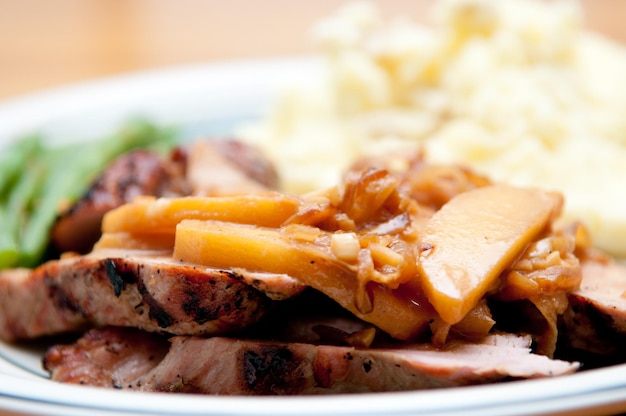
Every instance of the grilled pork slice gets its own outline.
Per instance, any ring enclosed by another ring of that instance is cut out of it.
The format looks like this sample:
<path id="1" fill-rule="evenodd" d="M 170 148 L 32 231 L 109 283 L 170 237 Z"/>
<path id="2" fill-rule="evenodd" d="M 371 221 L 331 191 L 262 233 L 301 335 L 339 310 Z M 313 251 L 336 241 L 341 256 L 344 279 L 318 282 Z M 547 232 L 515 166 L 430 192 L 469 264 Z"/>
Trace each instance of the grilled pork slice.
<path id="1" fill-rule="evenodd" d="M 555 360 L 530 353 L 530 338 L 505 335 L 488 336 L 481 344 L 457 343 L 440 350 L 429 345 L 413 345 L 392 349 L 358 349 L 351 347 L 233 339 L 221 337 L 208 338 L 183 336 L 171 337 L 169 351 L 163 356 L 165 340 L 146 338 L 142 332 L 128 329 L 106 328 L 89 331 L 73 345 L 53 346 L 45 355 L 44 364 L 54 381 L 147 391 L 234 395 L 280 395 L 393 391 L 424 389 L 481 384 L 500 381 L 563 375 L 575 372 L 579 364 Z"/>
<path id="2" fill-rule="evenodd" d="M 184 165 L 173 160 L 164 158 L 156 152 L 145 150 L 135 150 L 121 156 L 111 163 L 80 199 L 60 216 L 51 231 L 51 243 L 60 252 L 73 251 L 81 253 L 89 252 L 99 237 L 102 218 L 106 212 L 132 200 L 141 195 L 166 196 L 180 196 L 188 194 L 184 176 Z"/>
<path id="3" fill-rule="evenodd" d="M 74 251 L 80 253 L 86 253 L 90 251 L 100 235 L 100 227 L 103 216 L 108 211 L 132 200 L 141 195 L 167 197 L 258 191 L 278 188 L 278 178 L 275 168 L 255 147 L 229 139 L 200 139 L 176 148 L 166 157 L 156 152 L 145 150 L 135 150 L 119 157 L 105 169 L 81 198 L 60 215 L 51 232 L 51 244 L 59 252 Z"/>
<path id="4" fill-rule="evenodd" d="M 85 256 L 79 256 L 50 261 L 33 270 L 18 269 L 0 272 L 0 339 L 12 341 L 77 330 L 89 326 L 110 325 L 138 327 L 147 331 L 191 335 L 213 335 L 240 329 L 258 321 L 274 302 L 262 291 L 265 285 L 270 288 L 269 295 L 274 298 L 288 297 L 302 290 L 302 286 L 288 277 L 255 275 L 245 277 L 239 273 L 179 263 L 170 256 L 140 251 L 101 250 Z"/>
<path id="5" fill-rule="evenodd" d="M 185 147 L 186 157 L 186 176 L 190 189 L 191 194 L 199 196 L 262 192 L 271 189 L 277 189 L 279 184 L 277 171 L 258 149 L 250 145 L 234 140 L 223 139 L 221 140 L 199 140 L 191 143 Z"/>
<path id="6" fill-rule="evenodd" d="M 87 332 L 72 345 L 51 347 L 45 355 L 43 364 L 45 368 L 54 369 L 54 379 L 68 383 L 105 387 L 124 388 L 136 387 L 127 384 L 123 386 L 116 383 L 126 380 L 137 380 L 149 374 L 165 357 L 169 348 L 169 344 L 166 338 L 158 334 L 144 332 L 133 328 L 107 327 L 99 329 L 93 329 Z"/>
<path id="7" fill-rule="evenodd" d="M 608 355 L 623 352 L 626 347 L 626 266 L 620 263 L 612 261 L 587 261 L 582 263 L 583 269 L 583 276 L 580 288 L 569 295 L 569 306 L 562 318 L 562 332 L 568 346 L 572 348 L 598 354 Z"/>

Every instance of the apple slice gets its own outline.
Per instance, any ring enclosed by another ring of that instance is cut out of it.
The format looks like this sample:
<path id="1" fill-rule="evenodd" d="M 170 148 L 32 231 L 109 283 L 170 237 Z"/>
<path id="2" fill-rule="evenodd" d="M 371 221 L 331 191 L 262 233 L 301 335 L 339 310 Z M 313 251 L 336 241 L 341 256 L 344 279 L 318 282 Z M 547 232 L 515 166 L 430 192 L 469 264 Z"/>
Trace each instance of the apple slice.
<path id="1" fill-rule="evenodd" d="M 176 225 L 183 219 L 209 219 L 271 227 L 279 226 L 287 219 L 298 211 L 301 203 L 300 199 L 274 192 L 259 194 L 245 194 L 232 196 L 164 198 L 140 197 L 131 203 L 123 205 L 107 213 L 103 219 L 102 229 L 103 233 L 125 232 L 139 234 L 174 234 Z"/>
<path id="2" fill-rule="evenodd" d="M 494 285 L 500 275 L 525 249 L 551 222 L 561 211 L 563 200 L 561 195 L 540 190 L 502 185 L 494 185 L 473 190 L 458 195 L 442 207 L 427 223 L 421 237 L 421 253 L 418 259 L 418 269 L 422 277 L 422 285 L 427 298 L 443 320 L 449 324 L 458 323 Z"/>

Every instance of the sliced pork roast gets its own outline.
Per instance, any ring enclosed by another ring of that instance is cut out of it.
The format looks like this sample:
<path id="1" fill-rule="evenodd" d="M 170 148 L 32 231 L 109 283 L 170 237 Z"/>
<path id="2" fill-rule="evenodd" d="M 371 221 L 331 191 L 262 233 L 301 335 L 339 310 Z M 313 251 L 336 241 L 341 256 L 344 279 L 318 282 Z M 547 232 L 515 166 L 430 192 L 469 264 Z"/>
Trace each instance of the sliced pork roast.
<path id="1" fill-rule="evenodd" d="M 188 144 L 183 150 L 186 154 L 186 177 L 190 190 L 190 194 L 199 196 L 231 194 L 244 192 L 251 193 L 278 188 L 279 183 L 277 171 L 258 149 L 250 145 L 234 140 L 200 140 Z"/>
<path id="2" fill-rule="evenodd" d="M 569 305 L 562 318 L 561 332 L 566 345 L 571 348 L 596 354 L 607 355 L 622 353 L 626 347 L 626 266 L 619 262 L 608 260 L 604 261 L 586 261 L 582 263 L 583 269 L 583 279 L 579 288 L 569 295 Z"/>
<path id="3" fill-rule="evenodd" d="M 177 336 L 167 340 L 132 329 L 104 328 L 89 331 L 74 344 L 55 346 L 48 350 L 43 363 L 55 381 L 133 390 L 233 395 L 279 395 L 392 391 L 425 389 L 482 384 L 501 381 L 562 375 L 572 373 L 578 368 L 578 364 L 555 360 L 530 353 L 530 339 L 513 335 L 491 335 L 480 343 L 455 342 L 444 349 L 436 349 L 431 344 L 405 345 L 399 348 L 382 348 L 362 349 L 344 346 L 234 339 L 219 337 L 206 338 L 200 337 Z"/>
<path id="4" fill-rule="evenodd" d="M 121 156 L 109 165 L 80 199 L 61 214 L 51 231 L 51 246 L 59 253 L 70 251 L 81 253 L 89 252 L 100 235 L 100 227 L 103 216 L 108 211 L 132 200 L 141 195 L 161 197 L 171 197 L 191 195 L 214 195 L 220 193 L 230 193 L 247 192 L 274 189 L 278 186 L 278 178 L 275 167 L 253 146 L 229 139 L 201 139 L 176 147 L 167 157 L 150 150 L 136 150 Z"/>
<path id="5" fill-rule="evenodd" d="M 290 297 L 303 289 L 302 285 L 287 276 L 239 273 L 180 263 L 172 260 L 171 255 L 158 255 L 149 252 L 115 251 L 100 250 L 90 254 L 50 261 L 33 270 L 17 269 L 0 272 L 0 339 L 9 341 L 32 338 L 76 330 L 89 326 L 111 325 L 136 327 L 147 331 L 191 335 L 214 335 L 241 329 L 260 320 L 273 302 L 270 298 L 278 299 Z"/>
<path id="6" fill-rule="evenodd" d="M 173 159 L 164 158 L 158 153 L 146 150 L 136 150 L 121 156 L 111 163 L 78 201 L 61 214 L 51 231 L 51 243 L 58 252 L 72 251 L 82 253 L 89 252 L 100 235 L 101 222 L 104 215 L 108 211 L 132 200 L 141 195 L 166 196 L 181 196 L 189 193 L 184 176 L 184 165 Z"/>

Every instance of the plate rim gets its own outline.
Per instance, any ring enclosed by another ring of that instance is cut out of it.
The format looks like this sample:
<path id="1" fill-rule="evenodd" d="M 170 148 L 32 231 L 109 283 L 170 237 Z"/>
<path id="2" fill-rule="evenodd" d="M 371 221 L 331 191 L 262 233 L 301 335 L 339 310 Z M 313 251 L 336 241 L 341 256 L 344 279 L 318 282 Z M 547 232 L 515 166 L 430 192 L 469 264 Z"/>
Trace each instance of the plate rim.
<path id="1" fill-rule="evenodd" d="M 265 99 L 270 95 L 276 96 L 277 89 L 296 83 L 322 68 L 322 60 L 316 55 L 295 55 L 269 58 L 243 59 L 228 61 L 212 61 L 134 71 L 65 84 L 0 100 L 0 147 L 33 130 L 46 129 L 51 125 L 66 122 L 77 115 L 88 114 L 93 117 L 94 112 L 106 108 L 114 113 L 115 117 L 107 120 L 107 124 L 119 123 L 135 115 L 163 118 L 164 109 L 157 105 L 159 99 L 175 97 L 179 98 L 205 90 L 229 91 L 233 94 L 225 108 L 215 105 L 209 109 L 220 114 L 231 112 L 235 101 L 243 100 L 247 110 L 255 105 L 258 114 L 259 99 L 249 104 L 244 100 L 251 95 L 244 89 L 251 87 L 263 94 Z M 165 112 L 173 110 L 165 105 Z"/>

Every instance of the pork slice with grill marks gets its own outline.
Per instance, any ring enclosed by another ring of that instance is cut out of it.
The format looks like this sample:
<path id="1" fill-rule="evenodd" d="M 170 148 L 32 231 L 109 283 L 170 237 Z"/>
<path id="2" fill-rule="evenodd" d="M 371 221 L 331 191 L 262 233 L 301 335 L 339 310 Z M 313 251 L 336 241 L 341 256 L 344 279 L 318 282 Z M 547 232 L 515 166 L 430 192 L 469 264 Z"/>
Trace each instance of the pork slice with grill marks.
<path id="1" fill-rule="evenodd" d="M 73 251 L 83 253 L 89 252 L 100 235 L 100 229 L 103 216 L 108 211 L 132 200 L 141 195 L 164 196 L 180 196 L 189 194 L 184 176 L 184 164 L 179 160 L 165 158 L 153 151 L 145 150 L 135 150 L 121 156 L 111 163 L 100 175 L 81 198 L 59 216 L 51 231 L 51 244 L 59 252 Z"/>
<path id="2" fill-rule="evenodd" d="M 437 349 L 430 345 L 407 345 L 401 348 L 358 349 L 351 347 L 236 339 L 221 337 L 208 338 L 184 336 L 171 337 L 168 353 L 160 360 L 148 351 L 163 351 L 163 341 L 156 340 L 147 342 L 140 333 L 112 327 L 90 331 L 75 344 L 53 346 L 44 357 L 44 365 L 55 381 L 147 391 L 236 395 L 283 395 L 413 390 L 481 384 L 502 381 L 562 375 L 576 371 L 578 364 L 555 360 L 530 353 L 530 339 L 511 335 L 494 335 L 477 344 L 458 342 L 443 349 Z M 138 361 L 137 368 L 126 365 L 129 356 Z M 112 351 L 104 345 L 113 345 Z"/>
<path id="3" fill-rule="evenodd" d="M 17 269 L 0 272 L 0 339 L 11 341 L 77 330 L 85 327 L 106 325 L 131 326 L 154 332 L 191 335 L 213 335 L 241 329 L 258 321 L 272 305 L 274 299 L 288 298 L 302 290 L 303 286 L 294 280 L 280 275 L 267 276 L 259 275 L 246 276 L 238 272 L 213 269 L 174 261 L 170 255 L 160 255 L 152 252 L 103 249 L 88 255 L 52 260 L 33 270 Z"/>
<path id="4" fill-rule="evenodd" d="M 255 147 L 230 139 L 199 139 L 175 148 L 169 155 L 165 156 L 153 151 L 145 150 L 135 150 L 119 157 L 104 170 L 80 199 L 60 215 L 51 231 L 51 245 L 59 252 L 72 251 L 85 254 L 90 251 L 100 235 L 100 226 L 105 213 L 142 195 L 161 197 L 171 197 L 193 195 L 209 195 L 267 190 L 278 187 L 278 176 L 274 167 Z"/>

